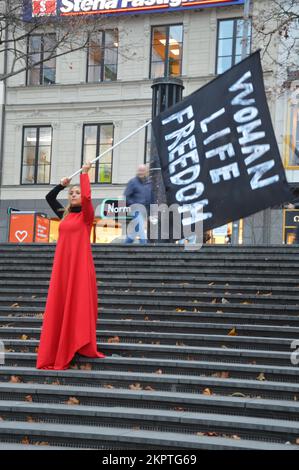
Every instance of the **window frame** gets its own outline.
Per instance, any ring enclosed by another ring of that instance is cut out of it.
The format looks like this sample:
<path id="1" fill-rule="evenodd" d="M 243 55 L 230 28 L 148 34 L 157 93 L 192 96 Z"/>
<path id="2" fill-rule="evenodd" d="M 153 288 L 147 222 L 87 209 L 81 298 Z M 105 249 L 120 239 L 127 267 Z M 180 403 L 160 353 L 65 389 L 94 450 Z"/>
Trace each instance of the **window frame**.
<path id="1" fill-rule="evenodd" d="M 48 61 L 44 59 L 45 50 L 44 45 L 44 40 L 45 36 L 52 36 L 56 38 L 56 33 L 50 33 L 46 35 L 45 33 L 35 33 L 33 34 L 29 34 L 27 38 L 27 46 L 26 69 L 26 86 L 50 86 L 56 84 L 56 73 L 57 69 L 56 56 L 55 59 L 55 78 L 53 83 L 44 83 L 43 78 L 44 80 L 44 64 Z M 30 50 L 30 40 L 34 37 L 41 37 L 41 44 L 40 59 L 41 63 L 38 65 L 39 71 L 39 84 L 30 84 L 29 81 L 30 73 L 34 70 L 35 66 L 29 67 L 29 60 L 31 51 Z"/>
<path id="2" fill-rule="evenodd" d="M 180 77 L 182 76 L 183 56 L 184 34 L 184 22 L 179 22 L 181 23 L 177 23 L 153 25 L 151 27 L 150 53 L 149 74 L 149 79 L 153 80 L 156 78 L 163 78 Z M 164 73 L 162 77 L 152 77 L 152 68 L 153 46 L 153 37 L 154 29 L 160 27 L 167 27 L 166 35 L 165 54 L 166 59 L 164 63 Z M 180 71 L 179 75 L 168 75 L 167 72 L 169 69 L 169 45 L 170 27 L 174 26 L 182 26 L 182 33 L 181 54 L 180 67 Z"/>
<path id="3" fill-rule="evenodd" d="M 239 20 L 243 20 L 245 19 L 241 16 L 237 17 L 223 18 L 218 18 L 217 21 L 216 45 L 215 70 L 215 75 L 218 76 L 225 72 L 219 72 L 218 74 L 218 62 L 219 56 L 218 58 L 219 46 L 219 39 L 220 22 L 228 21 L 232 21 L 234 22 L 233 27 L 233 36 L 230 38 L 233 40 L 232 51 L 232 63 L 231 68 L 235 65 L 240 62 L 235 62 L 236 56 L 236 44 L 237 34 L 236 36 L 237 30 L 237 21 Z M 249 54 L 251 53 L 252 41 L 252 19 L 250 16 L 250 35 Z"/>
<path id="4" fill-rule="evenodd" d="M 113 122 L 104 122 L 100 123 L 96 122 L 92 122 L 88 123 L 83 123 L 82 132 L 81 158 L 81 167 L 84 162 L 84 145 L 85 128 L 89 126 L 97 126 L 96 154 L 96 156 L 100 155 L 98 153 L 100 145 L 101 145 L 100 140 L 100 131 L 101 127 L 107 125 L 112 126 L 112 137 L 113 141 L 112 145 L 114 145 L 115 126 Z M 111 158 L 111 182 L 101 182 L 97 180 L 99 180 L 99 167 L 100 163 L 98 159 L 95 164 L 95 178 L 97 181 L 90 181 L 90 184 L 95 185 L 109 185 L 113 184 L 113 163 L 114 157 L 112 149 Z"/>
<path id="5" fill-rule="evenodd" d="M 118 40 L 118 45 L 119 43 L 119 32 L 118 28 L 110 28 L 112 29 L 102 30 L 98 30 L 97 34 L 101 33 L 102 35 L 102 41 L 103 45 L 101 47 L 103 51 L 100 67 L 101 67 L 101 73 L 100 80 L 96 81 L 89 81 L 89 66 L 90 68 L 89 61 L 90 41 L 91 35 L 89 35 L 88 40 L 87 50 L 86 63 L 86 75 L 85 79 L 86 83 L 96 84 L 101 83 L 105 83 L 116 82 L 118 79 L 118 65 L 119 55 L 118 51 L 119 45 L 114 48 L 117 50 L 116 67 L 116 76 L 115 80 L 106 80 L 104 79 L 105 65 L 105 52 L 106 36 L 106 32 L 115 31 L 117 32 Z"/>
<path id="6" fill-rule="evenodd" d="M 21 160 L 20 183 L 21 186 L 40 185 L 45 186 L 51 184 L 52 157 L 53 147 L 53 127 L 50 125 L 27 125 L 22 127 L 22 145 Z M 45 183 L 37 182 L 38 168 L 38 153 L 40 145 L 40 128 L 51 128 L 51 142 L 50 161 L 49 182 Z M 37 133 L 37 143 L 35 147 L 34 166 L 34 183 L 23 183 L 22 180 L 23 176 L 24 158 L 24 154 L 25 144 L 24 146 L 25 130 L 28 129 L 32 129 L 32 128 L 36 129 Z"/>
<path id="7" fill-rule="evenodd" d="M 293 106 L 289 98 L 287 105 L 287 113 L 286 138 L 284 141 L 284 168 L 290 170 L 299 170 L 299 161 L 297 165 L 290 164 L 290 150 L 292 147 L 293 139 L 296 146 L 297 127 L 293 126 L 292 120 L 296 122 L 296 126 L 298 126 L 299 120 L 299 111 L 298 104 L 296 110 L 293 110 Z M 291 130 L 295 130 L 295 135 L 291 134 Z"/>

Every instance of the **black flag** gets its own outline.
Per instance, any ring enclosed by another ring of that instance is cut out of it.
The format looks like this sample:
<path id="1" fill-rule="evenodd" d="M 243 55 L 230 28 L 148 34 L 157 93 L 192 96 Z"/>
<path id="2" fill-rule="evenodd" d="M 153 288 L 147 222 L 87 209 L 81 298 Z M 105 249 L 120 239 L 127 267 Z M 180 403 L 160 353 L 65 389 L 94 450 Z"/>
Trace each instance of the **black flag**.
<path id="1" fill-rule="evenodd" d="M 259 52 L 256 52 L 180 102 L 159 115 L 152 122 L 165 186 L 168 205 L 178 204 L 178 210 L 184 217 L 183 225 L 190 225 L 203 219 L 203 230 L 212 229 L 291 199 L 290 193 L 272 125 L 266 98 Z"/>

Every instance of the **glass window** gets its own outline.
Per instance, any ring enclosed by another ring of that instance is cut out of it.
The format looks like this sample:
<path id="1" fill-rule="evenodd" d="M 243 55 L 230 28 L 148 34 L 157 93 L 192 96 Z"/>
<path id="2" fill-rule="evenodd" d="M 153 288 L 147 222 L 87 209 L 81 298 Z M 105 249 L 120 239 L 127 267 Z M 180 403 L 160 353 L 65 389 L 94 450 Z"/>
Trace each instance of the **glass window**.
<path id="1" fill-rule="evenodd" d="M 23 132 L 22 157 L 21 184 L 50 184 L 51 155 L 52 151 L 52 128 L 49 126 L 38 126 L 36 127 L 24 127 Z"/>
<path id="2" fill-rule="evenodd" d="M 154 78 L 170 76 L 177 76 L 181 75 L 182 61 L 183 35 L 183 25 L 168 25 L 166 26 L 152 27 L 151 59 L 150 78 Z"/>
<path id="3" fill-rule="evenodd" d="M 298 105 L 292 105 L 290 108 L 290 121 L 289 130 L 285 137 L 286 148 L 287 160 L 287 166 L 299 166 L 299 109 Z"/>
<path id="4" fill-rule="evenodd" d="M 92 82 L 113 81 L 117 79 L 118 44 L 118 30 L 107 30 L 105 31 L 101 31 L 91 36 L 89 40 L 88 52 L 87 77 L 87 82 Z"/>
<path id="5" fill-rule="evenodd" d="M 113 135 L 114 129 L 113 124 L 92 124 L 88 125 L 84 125 L 83 134 L 83 159 L 82 163 L 87 160 L 92 160 L 108 149 L 113 145 Z M 111 151 L 110 151 L 99 160 L 93 164 L 90 173 L 90 181 L 93 183 L 112 183 L 112 165 L 113 155 Z"/>
<path id="6" fill-rule="evenodd" d="M 52 56 L 56 54 L 56 38 L 55 34 L 42 34 L 40 35 L 30 35 L 28 39 L 27 58 L 27 77 L 26 81 L 27 85 L 33 85 L 54 84 L 56 77 L 56 58 Z"/>
<path id="7" fill-rule="evenodd" d="M 242 39 L 244 23 L 244 19 L 231 19 L 227 20 L 219 20 L 218 25 L 217 54 L 216 73 L 219 74 L 223 73 L 241 60 L 242 52 Z M 249 56 L 251 45 L 251 23 L 248 31 L 247 54 Z"/>

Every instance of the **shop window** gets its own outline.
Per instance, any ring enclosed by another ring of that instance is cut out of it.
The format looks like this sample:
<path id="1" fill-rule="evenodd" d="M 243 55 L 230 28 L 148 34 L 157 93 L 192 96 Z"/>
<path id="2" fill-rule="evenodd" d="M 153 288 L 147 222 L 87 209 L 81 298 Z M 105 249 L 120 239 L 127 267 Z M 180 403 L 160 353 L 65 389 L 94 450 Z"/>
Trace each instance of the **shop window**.
<path id="1" fill-rule="evenodd" d="M 113 139 L 114 129 L 113 124 L 86 124 L 83 128 L 83 149 L 82 162 L 94 160 L 99 155 L 113 146 Z M 109 151 L 108 153 L 94 163 L 89 173 L 91 183 L 112 183 L 112 166 L 113 152 Z"/>
<path id="2" fill-rule="evenodd" d="M 183 33 L 183 25 L 168 25 L 166 26 L 156 26 L 152 28 L 151 53 L 150 78 L 177 76 L 181 76 L 182 66 Z"/>
<path id="3" fill-rule="evenodd" d="M 117 79 L 118 46 L 118 30 L 105 30 L 92 35 L 89 40 L 87 59 L 87 82 L 94 82 L 113 81 Z"/>
<path id="4" fill-rule="evenodd" d="M 218 21 L 217 44 L 216 74 L 221 74 L 236 64 L 241 61 L 242 51 L 242 39 L 244 23 L 244 19 L 227 19 Z M 251 41 L 251 24 L 248 31 L 247 54 L 250 55 Z"/>
<path id="5" fill-rule="evenodd" d="M 51 155 L 52 151 L 52 130 L 51 126 L 39 126 L 35 127 L 24 127 L 23 130 L 22 156 L 21 179 L 21 184 L 50 184 Z"/>
<path id="6" fill-rule="evenodd" d="M 296 235 L 296 231 L 299 226 L 299 209 L 284 209 L 283 212 L 283 242 L 286 244 L 291 244 L 295 243 Z"/>
<path id="7" fill-rule="evenodd" d="M 287 133 L 285 137 L 285 147 L 286 163 L 286 167 L 299 167 L 299 108 L 297 104 L 290 107 L 289 116 L 289 122 L 288 129 Z"/>
<path id="8" fill-rule="evenodd" d="M 56 75 L 56 38 L 55 34 L 36 34 L 28 36 L 27 51 L 27 68 L 26 85 L 47 85 L 55 83 Z"/>

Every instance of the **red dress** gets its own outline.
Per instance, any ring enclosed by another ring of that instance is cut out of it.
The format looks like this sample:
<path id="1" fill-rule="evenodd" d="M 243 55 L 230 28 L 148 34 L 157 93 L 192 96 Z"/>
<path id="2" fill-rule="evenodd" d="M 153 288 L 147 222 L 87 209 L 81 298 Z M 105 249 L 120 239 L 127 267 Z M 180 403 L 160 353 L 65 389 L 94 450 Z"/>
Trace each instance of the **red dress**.
<path id="1" fill-rule="evenodd" d="M 94 211 L 91 198 L 89 175 L 80 173 L 80 179 L 82 212 L 70 212 L 59 224 L 59 236 L 56 247 L 51 278 L 50 281 L 41 334 L 36 367 L 40 369 L 53 369 L 60 370 L 68 368 L 70 362 L 76 353 L 89 357 L 105 358 L 105 355 L 97 351 L 96 336 L 96 327 L 98 307 L 96 276 L 90 242 L 90 234 L 94 218 Z"/>

